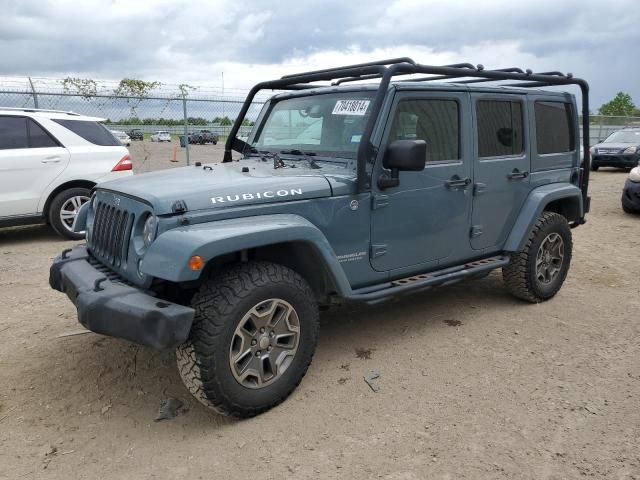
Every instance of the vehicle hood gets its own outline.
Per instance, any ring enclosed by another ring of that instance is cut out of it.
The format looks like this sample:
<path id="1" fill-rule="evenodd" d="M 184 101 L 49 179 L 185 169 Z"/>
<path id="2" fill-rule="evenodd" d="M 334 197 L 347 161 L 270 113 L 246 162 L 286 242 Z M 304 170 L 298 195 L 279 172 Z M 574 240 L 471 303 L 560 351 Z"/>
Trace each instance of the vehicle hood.
<path id="1" fill-rule="evenodd" d="M 594 146 L 597 149 L 601 148 L 606 149 L 616 149 L 623 150 L 631 146 L 639 146 L 637 142 L 631 143 L 627 143 L 611 142 L 609 143 L 600 143 Z"/>
<path id="2" fill-rule="evenodd" d="M 249 160 L 238 162 L 220 163 L 169 169 L 117 179 L 100 184 L 98 188 L 120 193 L 141 199 L 151 204 L 155 213 L 159 215 L 175 213 L 172 206 L 178 201 L 183 201 L 188 211 L 300 200 L 332 196 L 331 182 L 318 170 L 303 168 L 291 168 L 273 169 L 273 163 Z M 243 168 L 250 171 L 243 172 Z"/>

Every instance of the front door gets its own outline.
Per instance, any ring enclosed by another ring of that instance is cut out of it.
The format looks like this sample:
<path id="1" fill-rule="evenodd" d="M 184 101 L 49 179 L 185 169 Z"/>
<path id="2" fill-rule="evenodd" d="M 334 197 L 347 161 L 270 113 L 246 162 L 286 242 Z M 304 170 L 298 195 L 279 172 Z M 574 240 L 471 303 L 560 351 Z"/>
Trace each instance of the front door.
<path id="1" fill-rule="evenodd" d="M 472 93 L 473 107 L 475 111 L 476 131 L 474 153 L 474 189 L 472 223 L 470 231 L 470 242 L 473 249 L 489 253 L 499 250 L 506 239 L 529 192 L 529 179 L 530 161 L 528 144 L 526 104 L 521 96 L 498 95 L 487 93 Z"/>
<path id="2" fill-rule="evenodd" d="M 450 261 L 469 249 L 468 234 L 471 199 L 471 150 L 469 136 L 471 129 L 469 98 L 467 92 L 426 92 L 398 91 L 395 96 L 389 121 L 384 132 L 380 157 L 374 170 L 371 235 L 372 241 L 370 258 L 373 269 L 380 271 L 428 269 Z M 386 148 L 391 142 L 403 139 L 421 139 L 427 142 L 427 161 L 425 169 L 420 172 L 400 172 L 398 187 L 381 190 L 377 187 L 377 178 L 385 172 L 382 166 L 382 157 Z"/>

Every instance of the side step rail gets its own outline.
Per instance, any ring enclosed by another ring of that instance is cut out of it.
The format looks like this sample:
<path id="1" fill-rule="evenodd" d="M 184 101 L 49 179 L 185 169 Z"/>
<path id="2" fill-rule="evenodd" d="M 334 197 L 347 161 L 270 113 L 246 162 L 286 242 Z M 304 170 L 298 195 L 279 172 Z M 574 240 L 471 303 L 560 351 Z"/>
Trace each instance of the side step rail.
<path id="1" fill-rule="evenodd" d="M 500 255 L 472 261 L 461 265 L 395 280 L 381 284 L 354 290 L 347 300 L 365 302 L 375 302 L 394 295 L 456 283 L 470 277 L 478 276 L 482 274 L 509 264 L 510 256 Z"/>

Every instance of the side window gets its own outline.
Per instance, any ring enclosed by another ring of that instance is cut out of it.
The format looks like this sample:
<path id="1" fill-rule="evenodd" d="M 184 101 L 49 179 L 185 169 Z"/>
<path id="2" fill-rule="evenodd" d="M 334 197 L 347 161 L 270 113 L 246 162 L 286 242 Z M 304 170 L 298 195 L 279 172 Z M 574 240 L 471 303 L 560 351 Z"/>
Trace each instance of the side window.
<path id="1" fill-rule="evenodd" d="M 537 150 L 539 154 L 562 153 L 573 151 L 575 148 L 575 135 L 572 127 L 573 121 L 573 109 L 571 103 L 559 102 L 541 102 L 535 102 L 536 132 Z"/>
<path id="2" fill-rule="evenodd" d="M 460 135 L 459 106 L 456 100 L 440 100 L 431 99 L 427 100 L 403 100 L 398 103 L 388 142 L 404 139 L 417 139 L 427 141 L 428 162 L 436 162 L 456 160 L 460 159 Z"/>
<path id="3" fill-rule="evenodd" d="M 58 143 L 50 136 L 48 132 L 44 130 L 41 126 L 34 121 L 30 119 L 28 120 L 29 140 L 29 148 L 38 148 L 57 147 Z"/>
<path id="4" fill-rule="evenodd" d="M 478 153 L 479 157 L 495 157 L 519 155 L 523 152 L 523 119 L 522 102 L 495 100 L 479 100 L 477 104 L 477 113 Z"/>
<path id="5" fill-rule="evenodd" d="M 94 121 L 60 119 L 53 119 L 53 121 L 63 126 L 92 144 L 103 146 L 121 146 L 120 141 L 105 127 L 101 124 Z"/>
<path id="6" fill-rule="evenodd" d="M 20 117 L 0 116 L 0 150 L 9 149 L 17 149 L 28 148 L 28 144 L 27 125 L 26 118 Z"/>

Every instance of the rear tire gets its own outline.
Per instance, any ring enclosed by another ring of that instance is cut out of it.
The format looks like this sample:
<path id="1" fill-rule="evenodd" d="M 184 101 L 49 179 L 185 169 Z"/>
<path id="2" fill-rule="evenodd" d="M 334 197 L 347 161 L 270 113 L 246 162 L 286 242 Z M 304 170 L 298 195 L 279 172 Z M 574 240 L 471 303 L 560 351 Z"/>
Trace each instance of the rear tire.
<path id="1" fill-rule="evenodd" d="M 313 292 L 301 276 L 284 266 L 267 262 L 252 262 L 234 266 L 203 284 L 192 300 L 195 316 L 190 336 L 186 343 L 178 347 L 176 352 L 178 369 L 185 386 L 201 403 L 221 414 L 242 418 L 252 417 L 277 405 L 287 398 L 303 378 L 311 361 L 317 342 L 319 326 L 318 308 Z"/>
<path id="2" fill-rule="evenodd" d="M 47 218 L 49 224 L 56 233 L 69 240 L 79 240 L 85 237 L 84 232 L 80 233 L 72 232 L 71 227 L 80 206 L 90 199 L 91 191 L 87 188 L 77 187 L 65 190 L 57 194 L 52 201 L 49 207 Z"/>
<path id="3" fill-rule="evenodd" d="M 598 171 L 599 167 L 599 166 L 592 164 L 591 166 L 591 170 L 594 171 Z"/>
<path id="4" fill-rule="evenodd" d="M 502 269 L 503 279 L 507 290 L 516 297 L 529 302 L 538 303 L 552 298 L 560 289 L 567 275 L 570 265 L 572 253 L 572 241 L 571 232 L 567 220 L 563 216 L 553 212 L 543 212 L 534 225 L 523 250 L 519 252 L 512 253 L 510 263 Z"/>

